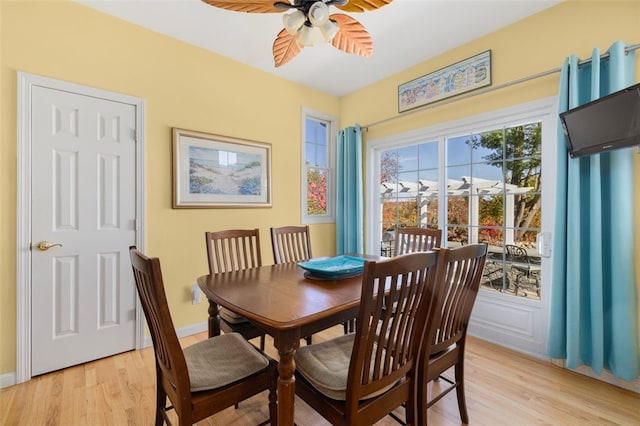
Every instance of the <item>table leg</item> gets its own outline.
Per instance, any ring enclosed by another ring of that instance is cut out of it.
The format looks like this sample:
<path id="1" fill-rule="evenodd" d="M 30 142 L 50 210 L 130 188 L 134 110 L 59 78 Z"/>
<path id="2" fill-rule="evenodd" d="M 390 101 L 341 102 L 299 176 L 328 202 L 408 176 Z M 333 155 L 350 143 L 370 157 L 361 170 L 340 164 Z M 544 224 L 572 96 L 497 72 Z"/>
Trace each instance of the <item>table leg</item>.
<path id="1" fill-rule="evenodd" d="M 295 396 L 295 375 L 294 377 L 295 367 L 294 356 L 299 343 L 300 338 L 299 333 L 295 336 L 285 336 L 287 337 L 274 336 L 274 343 L 278 351 L 279 358 L 278 365 L 278 373 L 279 373 L 277 390 L 278 394 L 278 425 L 294 426 Z"/>
<path id="2" fill-rule="evenodd" d="M 211 300 L 209 300 L 209 307 L 208 312 L 209 316 L 208 321 L 208 337 L 212 337 L 217 336 L 221 334 L 220 328 L 220 324 L 219 309 L 218 304 Z"/>

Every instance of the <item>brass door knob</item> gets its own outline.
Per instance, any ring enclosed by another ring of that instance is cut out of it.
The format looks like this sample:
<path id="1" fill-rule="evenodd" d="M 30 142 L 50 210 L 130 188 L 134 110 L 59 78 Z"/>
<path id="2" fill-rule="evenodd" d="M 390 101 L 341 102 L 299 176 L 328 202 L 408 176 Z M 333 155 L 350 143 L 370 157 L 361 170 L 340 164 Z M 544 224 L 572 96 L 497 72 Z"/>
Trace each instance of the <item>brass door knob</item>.
<path id="1" fill-rule="evenodd" d="M 58 243 L 53 243 L 46 241 L 40 241 L 36 246 L 39 250 L 43 251 L 47 251 L 49 249 L 53 247 L 58 246 L 62 247 L 62 244 Z"/>

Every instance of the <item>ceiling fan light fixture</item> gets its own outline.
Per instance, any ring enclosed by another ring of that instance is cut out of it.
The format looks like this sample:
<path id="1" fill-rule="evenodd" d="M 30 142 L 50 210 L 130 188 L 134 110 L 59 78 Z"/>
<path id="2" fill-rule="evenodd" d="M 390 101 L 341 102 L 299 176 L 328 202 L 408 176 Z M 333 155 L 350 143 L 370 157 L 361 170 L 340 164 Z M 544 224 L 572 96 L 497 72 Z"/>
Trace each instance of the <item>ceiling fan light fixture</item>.
<path id="1" fill-rule="evenodd" d="M 303 25 L 298 32 L 297 41 L 301 46 L 306 47 L 310 47 L 314 45 L 313 34 L 312 27 L 307 25 Z"/>
<path id="2" fill-rule="evenodd" d="M 331 20 L 328 20 L 325 24 L 319 27 L 321 33 L 325 41 L 326 42 L 330 42 L 338 32 L 339 28 L 338 24 Z"/>
<path id="3" fill-rule="evenodd" d="M 394 1 L 392 0 L 201 0 L 206 4 L 223 9 L 239 12 L 254 13 L 277 13 L 288 12 L 283 15 L 284 28 L 278 32 L 272 47 L 275 68 L 292 60 L 304 47 L 309 47 L 323 43 L 330 43 L 337 49 L 347 53 L 368 57 L 373 55 L 373 42 L 370 35 L 361 23 L 347 15 L 341 13 L 329 14 L 330 6 L 334 6 L 345 12 L 363 12 L 378 9 Z"/>
<path id="4" fill-rule="evenodd" d="M 293 35 L 297 33 L 300 28 L 304 23 L 306 18 L 303 12 L 299 10 L 292 11 L 294 12 L 283 15 L 283 21 L 285 28 L 289 33 Z"/>
<path id="5" fill-rule="evenodd" d="M 316 27 L 320 27 L 329 21 L 329 8 L 323 1 L 317 1 L 313 3 L 309 9 L 308 14 L 309 21 Z"/>

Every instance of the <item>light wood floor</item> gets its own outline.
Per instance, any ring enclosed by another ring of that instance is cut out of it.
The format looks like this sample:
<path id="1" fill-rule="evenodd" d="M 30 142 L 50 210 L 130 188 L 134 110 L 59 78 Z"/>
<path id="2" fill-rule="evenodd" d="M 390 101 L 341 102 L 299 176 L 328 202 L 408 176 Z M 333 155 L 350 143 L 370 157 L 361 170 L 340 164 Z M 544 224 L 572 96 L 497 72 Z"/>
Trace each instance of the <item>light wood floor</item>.
<path id="1" fill-rule="evenodd" d="M 474 338 L 468 338 L 466 358 L 466 380 L 467 402 L 471 425 L 613 425 L 640 426 L 640 395 L 548 364 Z M 148 349 L 129 352 L 37 377 L 28 382 L 0 390 L 0 425 L 66 425 L 116 426 L 123 425 L 152 425 L 154 416 L 155 381 L 153 351 Z M 256 425 L 268 417 L 266 392 L 240 404 L 238 409 L 230 408 L 198 424 L 200 425 Z M 461 425 L 455 394 L 450 394 L 429 410 L 429 424 L 433 426 Z M 301 401 L 297 399 L 295 420 L 298 426 L 327 425 L 325 421 Z M 314 336 L 314 343 L 341 333 L 341 326 Z M 186 346 L 206 338 L 205 332 L 180 340 Z M 398 425 L 388 416 L 376 425 Z M 272 341 L 267 340 L 268 351 L 273 356 Z"/>

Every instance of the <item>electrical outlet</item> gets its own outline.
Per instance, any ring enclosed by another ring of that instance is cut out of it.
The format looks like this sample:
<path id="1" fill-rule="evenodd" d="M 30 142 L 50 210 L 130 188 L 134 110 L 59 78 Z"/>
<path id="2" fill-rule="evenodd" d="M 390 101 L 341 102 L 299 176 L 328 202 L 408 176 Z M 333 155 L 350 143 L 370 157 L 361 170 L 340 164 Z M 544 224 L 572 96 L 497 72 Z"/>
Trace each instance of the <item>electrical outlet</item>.
<path id="1" fill-rule="evenodd" d="M 192 303 L 193 305 L 198 304 L 200 303 L 201 295 L 201 291 L 198 285 L 194 283 L 191 287 Z"/>

